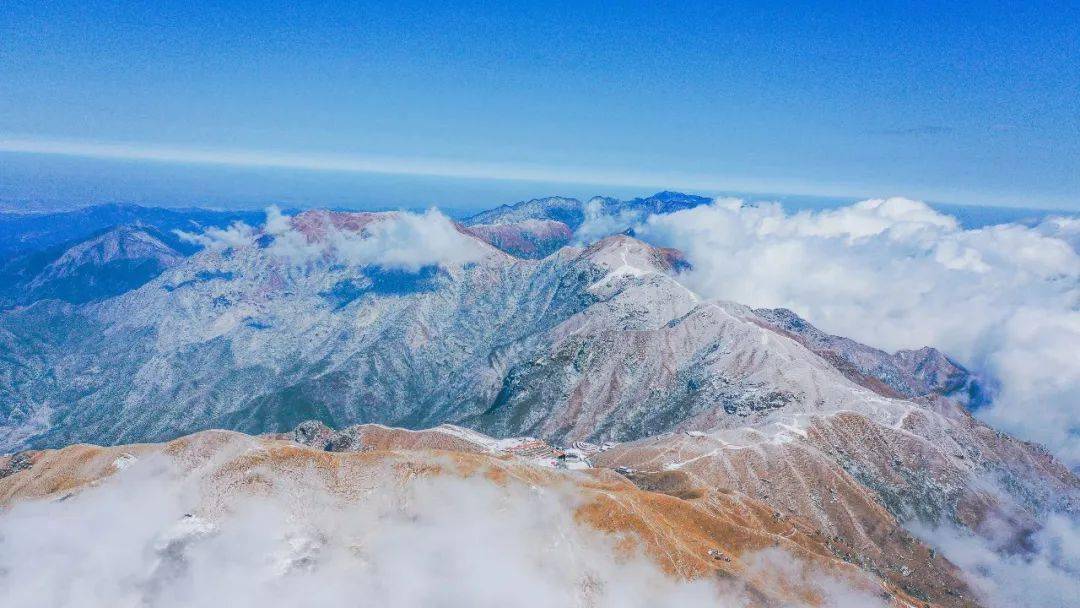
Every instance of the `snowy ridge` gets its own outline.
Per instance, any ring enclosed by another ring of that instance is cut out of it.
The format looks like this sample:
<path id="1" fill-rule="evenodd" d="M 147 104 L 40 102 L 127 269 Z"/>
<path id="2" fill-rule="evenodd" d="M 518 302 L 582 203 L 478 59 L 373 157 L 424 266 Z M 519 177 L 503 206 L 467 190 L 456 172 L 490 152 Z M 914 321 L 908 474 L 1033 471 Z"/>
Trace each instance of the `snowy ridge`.
<path id="1" fill-rule="evenodd" d="M 911 403 L 886 397 L 851 381 L 826 360 L 794 339 L 765 327 L 753 310 L 731 303 L 702 301 L 678 282 L 672 254 L 627 236 L 613 236 L 584 249 L 566 248 L 540 261 L 517 259 L 491 248 L 473 263 L 408 271 L 350 264 L 319 256 L 299 266 L 275 255 L 275 244 L 253 239 L 248 246 L 205 250 L 141 288 L 114 299 L 84 307 L 75 318 L 86 330 L 56 337 L 68 341 L 52 363 L 60 381 L 29 385 L 30 403 L 54 409 L 54 424 L 39 441 L 158 439 L 213 424 L 252 432 L 283 430 L 313 416 L 340 428 L 361 422 L 420 427 L 450 422 L 502 437 L 533 435 L 554 442 L 625 440 L 678 429 L 702 430 L 751 426 L 780 438 L 792 432 L 772 423 L 781 417 L 798 429 L 799 416 L 845 410 L 864 412 L 891 426 L 901 419 Z M 354 227 L 380 220 L 377 214 L 305 215 L 293 220 L 317 240 L 328 225 Z M 36 310 L 4 319 L 13 331 L 25 331 Z"/>

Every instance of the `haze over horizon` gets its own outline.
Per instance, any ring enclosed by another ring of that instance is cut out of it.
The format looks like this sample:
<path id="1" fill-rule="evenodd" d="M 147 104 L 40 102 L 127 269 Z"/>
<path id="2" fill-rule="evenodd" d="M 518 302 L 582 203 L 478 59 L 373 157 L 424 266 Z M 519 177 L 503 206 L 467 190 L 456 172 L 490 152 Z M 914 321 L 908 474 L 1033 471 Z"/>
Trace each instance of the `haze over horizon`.
<path id="1" fill-rule="evenodd" d="M 1080 45 L 1074 5 L 1031 7 L 800 7 L 784 4 L 744 7 L 692 2 L 677 9 L 631 6 L 618 15 L 576 2 L 507 7 L 355 4 L 346 8 L 296 8 L 285 5 L 188 7 L 166 3 L 130 8 L 100 2 L 12 3 L 0 18 L 0 199 L 11 202 L 121 201 L 173 204 L 352 204 L 485 206 L 547 194 L 635 196 L 667 188 L 708 194 L 751 193 L 853 199 L 897 195 L 937 202 L 1080 210 L 1080 118 L 1075 101 L 1080 84 Z"/>

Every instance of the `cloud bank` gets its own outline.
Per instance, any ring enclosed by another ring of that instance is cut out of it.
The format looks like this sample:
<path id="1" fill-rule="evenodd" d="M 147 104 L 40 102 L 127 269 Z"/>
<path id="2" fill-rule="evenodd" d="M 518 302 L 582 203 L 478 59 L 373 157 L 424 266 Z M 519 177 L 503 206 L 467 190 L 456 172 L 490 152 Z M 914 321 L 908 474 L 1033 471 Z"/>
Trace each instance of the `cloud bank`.
<path id="1" fill-rule="evenodd" d="M 1017 435 L 1046 444 L 1073 467 L 1080 464 L 1080 256 L 1075 248 L 1080 225 L 1075 218 L 1052 218 L 1035 227 L 1009 224 L 966 230 L 955 219 L 916 201 L 895 198 L 870 200 L 831 210 L 788 214 L 776 203 L 747 204 L 737 199 L 720 199 L 709 205 L 651 218 L 625 227 L 615 218 L 591 219 L 582 232 L 630 227 L 645 240 L 683 250 L 694 267 L 682 277 L 688 286 L 704 296 L 731 300 L 752 306 L 790 308 L 824 330 L 890 350 L 935 345 L 968 366 L 999 381 L 1001 389 L 993 404 L 978 413 L 988 421 Z"/>
<path id="2" fill-rule="evenodd" d="M 912 531 L 926 543 L 939 549 L 945 557 L 961 568 L 969 584 L 989 608 L 1011 608 L 1019 605 L 1034 608 L 1056 608 L 1073 604 L 1080 595 L 1080 522 L 1062 515 L 1054 514 L 1049 517 L 1042 528 L 1029 539 L 1029 547 L 1022 551 L 1010 551 L 1005 548 L 1006 541 L 995 539 L 991 531 L 988 539 L 951 525 L 932 527 L 914 525 Z"/>
<path id="3" fill-rule="evenodd" d="M 294 478 L 260 466 L 254 473 L 265 489 L 250 492 L 213 484 L 214 469 L 183 473 L 162 457 L 133 460 L 114 476 L 63 501 L 20 503 L 0 514 L 0 595 L 9 608 L 177 608 L 258 607 L 309 605 L 331 608 L 364 605 L 390 608 L 519 606 L 523 608 L 563 606 L 598 608 L 746 606 L 743 589 L 713 581 L 688 582 L 669 577 L 648 560 L 616 551 L 617 540 L 575 521 L 576 497 L 566 490 L 511 482 L 502 486 L 480 478 L 412 476 L 387 468 L 384 478 L 375 472 L 373 491 L 350 497 L 335 493 L 318 473 Z M 878 606 L 882 604 L 827 575 L 799 565 L 779 550 L 748 558 L 751 571 L 783 585 L 810 577 L 823 605 L 838 608 Z"/>
<path id="4" fill-rule="evenodd" d="M 374 265 L 413 272 L 427 266 L 459 266 L 480 259 L 489 250 L 481 242 L 459 231 L 452 221 L 435 208 L 421 214 L 403 211 L 372 214 L 356 214 L 356 222 L 335 222 L 330 213 L 310 212 L 296 218 L 285 215 L 276 207 L 268 207 L 264 226 L 255 228 L 238 221 L 226 229 L 210 228 L 201 233 L 175 231 L 182 239 L 212 250 L 254 247 L 263 239 L 269 239 L 263 245 L 270 254 L 294 264 L 301 265 L 325 259 L 356 266 Z"/>

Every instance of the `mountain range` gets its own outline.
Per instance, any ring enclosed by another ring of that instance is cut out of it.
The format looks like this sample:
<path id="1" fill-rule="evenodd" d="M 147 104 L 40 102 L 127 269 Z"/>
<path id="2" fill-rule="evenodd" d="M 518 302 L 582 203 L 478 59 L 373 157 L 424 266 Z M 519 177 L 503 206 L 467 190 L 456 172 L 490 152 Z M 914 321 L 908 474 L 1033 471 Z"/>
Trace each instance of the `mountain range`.
<path id="1" fill-rule="evenodd" d="M 0 325 L 0 451 L 9 451 L 0 483 L 6 500 L 56 493 L 30 489 L 73 452 L 68 444 L 141 444 L 223 429 L 263 438 L 227 439 L 303 446 L 299 458 L 382 450 L 448 451 L 511 458 L 482 466 L 523 467 L 506 445 L 536 441 L 561 451 L 578 450 L 590 470 L 605 470 L 605 493 L 645 492 L 662 517 L 705 517 L 710 523 L 740 521 L 754 540 L 724 545 L 722 556 L 762 549 L 787 527 L 799 535 L 795 545 L 879 582 L 892 605 L 977 606 L 960 571 L 905 527 L 910 522 L 948 522 L 972 533 L 1006 538 L 1002 550 L 1020 552 L 1052 513 L 1076 517 L 1080 479 L 1045 450 L 990 428 L 968 413 L 993 399 L 995 386 L 931 346 L 891 353 L 819 330 L 794 312 L 702 298 L 679 280 L 689 263 L 679 251 L 651 245 L 618 228 L 628 222 L 710 203 L 703 197 L 665 192 L 634 200 L 545 198 L 504 206 L 452 223 L 446 231 L 403 232 L 403 214 L 311 210 L 265 220 L 227 213 L 113 208 L 78 212 L 86 225 L 43 228 L 58 221 L 4 220 Z M 467 259 L 387 257 L 401 241 L 468 252 Z M 744 571 L 716 558 L 683 572 L 687 577 Z M 678 527 L 648 546 L 688 548 L 688 528 Z M 173 448 L 107 449 L 100 463 L 112 462 L 122 453 Z M 441 441 L 431 445 L 393 427 L 425 431 Z M 383 253 L 364 249 L 372 239 L 383 239 Z M 87 479 L 116 473 L 103 463 Z M 791 597 L 758 588 L 772 602 Z M 734 514 L 760 512 L 751 525 Z M 428 459 L 411 453 L 387 458 Z"/>

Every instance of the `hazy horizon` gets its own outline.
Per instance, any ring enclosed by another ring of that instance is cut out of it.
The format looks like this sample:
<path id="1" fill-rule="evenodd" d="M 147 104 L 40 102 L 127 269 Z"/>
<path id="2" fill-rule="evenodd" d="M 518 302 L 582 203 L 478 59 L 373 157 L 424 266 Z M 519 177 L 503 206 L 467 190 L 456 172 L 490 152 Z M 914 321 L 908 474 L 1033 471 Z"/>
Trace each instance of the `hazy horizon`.
<path id="1" fill-rule="evenodd" d="M 862 196 L 830 196 L 762 191 L 683 188 L 662 182 L 653 186 L 623 186 L 551 181 L 506 180 L 303 169 L 87 158 L 58 155 L 0 153 L 0 213 L 26 212 L 46 213 L 109 204 L 131 204 L 149 207 L 236 210 L 260 210 L 272 204 L 294 209 L 325 208 L 349 210 L 424 209 L 436 206 L 452 216 L 462 217 L 501 205 L 550 196 L 564 196 L 585 200 L 596 195 L 627 199 L 649 196 L 665 189 L 712 197 L 733 197 L 780 202 L 792 210 L 828 208 L 872 198 L 905 194 L 891 192 Z M 975 202 L 928 200 L 924 201 L 944 210 L 982 209 L 1004 211 L 1009 222 L 1030 214 L 1077 213 L 1077 209 L 1016 205 L 998 205 Z"/>
<path id="2" fill-rule="evenodd" d="M 10 2 L 0 20 L 4 51 L 0 57 L 0 174 L 5 200 L 63 200 L 66 190 L 101 199 L 150 200 L 307 203 L 326 198 L 355 205 L 391 196 L 397 203 L 481 207 L 546 192 L 636 194 L 664 189 L 854 198 L 897 196 L 946 203 L 1080 210 L 1080 121 L 1075 96 L 1080 76 L 1075 7 L 841 6 L 810 11 L 792 5 L 756 6 L 684 3 L 678 11 L 642 5 L 625 7 L 617 13 L 575 3 L 493 7 L 487 4 L 318 7 L 223 5 L 212 10 L 164 3 L 138 7 L 65 1 L 53 4 Z M 112 159 L 107 172 L 90 159 Z"/>

